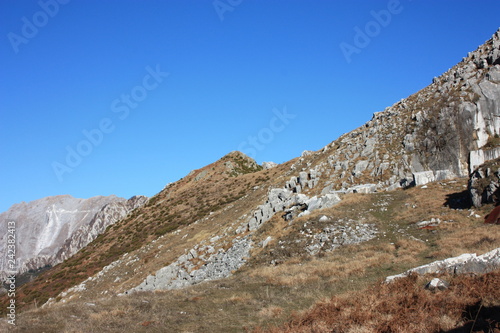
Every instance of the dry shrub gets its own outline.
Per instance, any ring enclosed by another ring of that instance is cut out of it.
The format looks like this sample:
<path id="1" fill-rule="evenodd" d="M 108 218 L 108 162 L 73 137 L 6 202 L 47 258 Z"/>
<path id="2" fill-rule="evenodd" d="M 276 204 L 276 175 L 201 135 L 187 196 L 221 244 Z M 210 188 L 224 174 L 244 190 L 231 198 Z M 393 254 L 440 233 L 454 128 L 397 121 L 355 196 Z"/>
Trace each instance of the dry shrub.
<path id="1" fill-rule="evenodd" d="M 259 310 L 259 315 L 264 317 L 273 318 L 279 317 L 283 312 L 283 307 L 273 306 L 274 305 L 263 308 L 260 312 Z"/>
<path id="2" fill-rule="evenodd" d="M 333 297 L 330 301 L 318 303 L 311 309 L 305 313 L 293 316 L 292 320 L 280 328 L 271 328 L 267 332 L 371 332 L 436 332 L 464 326 L 464 331 L 479 332 L 497 332 L 493 329 L 500 329 L 500 289 L 498 283 L 500 276 L 500 271 L 482 275 L 483 276 L 449 276 L 444 278 L 450 280 L 450 288 L 444 291 L 432 292 L 423 288 L 423 283 L 428 280 L 414 275 L 407 278 L 399 279 L 390 284 L 380 283 L 376 287 L 359 292 L 352 292 L 342 296 Z M 259 327 L 255 332 L 264 332 Z"/>

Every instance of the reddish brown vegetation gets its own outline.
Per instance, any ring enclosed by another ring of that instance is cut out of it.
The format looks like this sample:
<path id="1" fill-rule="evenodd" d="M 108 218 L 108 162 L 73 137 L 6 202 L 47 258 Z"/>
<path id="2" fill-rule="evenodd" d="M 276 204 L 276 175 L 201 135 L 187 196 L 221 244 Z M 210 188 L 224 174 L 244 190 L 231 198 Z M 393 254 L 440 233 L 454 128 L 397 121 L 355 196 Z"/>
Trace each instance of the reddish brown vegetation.
<path id="1" fill-rule="evenodd" d="M 423 285 L 424 280 L 416 276 L 398 280 L 390 284 L 381 283 L 377 287 L 367 291 L 357 292 L 343 297 L 334 297 L 328 301 L 319 303 L 305 313 L 293 316 L 292 320 L 280 328 L 271 328 L 266 332 L 292 332 L 296 333 L 315 332 L 464 332 L 500 332 L 500 289 L 497 284 L 500 279 L 500 271 L 476 277 L 470 276 L 447 277 L 451 282 L 450 288 L 444 291 L 432 292 L 425 289 Z M 265 332 L 260 327 L 256 332 Z"/>
<path id="2" fill-rule="evenodd" d="M 496 206 L 485 218 L 485 223 L 494 224 L 500 224 L 500 206 Z"/>

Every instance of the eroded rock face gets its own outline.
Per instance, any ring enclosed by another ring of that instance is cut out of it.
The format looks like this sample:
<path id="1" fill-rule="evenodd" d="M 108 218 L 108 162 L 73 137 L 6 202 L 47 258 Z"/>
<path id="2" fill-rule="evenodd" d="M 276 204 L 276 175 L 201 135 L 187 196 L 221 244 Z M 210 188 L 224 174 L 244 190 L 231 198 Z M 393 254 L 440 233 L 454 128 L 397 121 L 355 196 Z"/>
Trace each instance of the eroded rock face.
<path id="1" fill-rule="evenodd" d="M 133 210 L 143 205 L 147 202 L 148 198 L 144 196 L 135 196 L 125 201 L 117 202 L 113 202 L 106 205 L 94 216 L 88 225 L 84 225 L 80 228 L 67 239 L 53 258 L 54 263 L 59 263 L 70 257 L 95 239 L 99 235 L 105 231 L 107 227 L 117 222 L 125 217 Z"/>
<path id="2" fill-rule="evenodd" d="M 128 200 L 114 196 L 100 196 L 87 199 L 79 199 L 66 195 L 61 195 L 13 205 L 10 209 L 0 215 L 0 231 L 4 237 L 0 244 L 0 253 L 5 253 L 7 221 L 15 221 L 16 227 L 16 250 L 17 272 L 22 273 L 32 269 L 36 269 L 49 265 L 54 265 L 71 256 L 94 239 L 105 230 L 107 226 L 114 223 L 126 215 L 133 209 L 145 203 L 146 197 L 134 197 Z M 4 255 L 0 260 L 0 277 L 7 276 L 7 263 Z"/>
<path id="3" fill-rule="evenodd" d="M 231 247 L 227 250 L 219 249 L 216 253 L 212 253 L 213 249 L 210 245 L 197 247 L 192 249 L 185 254 L 181 256 L 173 263 L 160 269 L 153 275 L 149 275 L 141 284 L 127 292 L 128 293 L 139 291 L 166 290 L 179 289 L 205 281 L 219 279 L 227 277 L 233 273 L 231 272 L 238 269 L 245 263 L 253 244 L 249 237 L 244 237 L 233 240 Z M 198 259 L 203 260 L 206 264 L 198 268 L 192 263 L 192 259 Z"/>
<path id="4" fill-rule="evenodd" d="M 500 132 L 500 29 L 488 41 L 466 57 L 458 64 L 434 80 L 432 84 L 413 95 L 400 101 L 381 112 L 374 113 L 372 119 L 364 125 L 344 135 L 323 149 L 322 153 L 328 155 L 327 161 L 319 164 L 316 170 L 322 173 L 324 180 L 331 179 L 330 190 L 345 190 L 361 184 L 376 184 L 378 189 L 390 189 L 407 186 L 414 180 L 421 185 L 429 181 L 457 177 L 467 177 L 475 167 L 489 160 L 500 157 L 500 149 L 498 139 Z"/>
<path id="5" fill-rule="evenodd" d="M 491 203 L 498 203 L 500 198 L 500 159 L 496 159 L 478 167 L 470 176 L 468 188 L 471 196 L 472 202 L 475 207 L 480 207 L 484 204 Z"/>

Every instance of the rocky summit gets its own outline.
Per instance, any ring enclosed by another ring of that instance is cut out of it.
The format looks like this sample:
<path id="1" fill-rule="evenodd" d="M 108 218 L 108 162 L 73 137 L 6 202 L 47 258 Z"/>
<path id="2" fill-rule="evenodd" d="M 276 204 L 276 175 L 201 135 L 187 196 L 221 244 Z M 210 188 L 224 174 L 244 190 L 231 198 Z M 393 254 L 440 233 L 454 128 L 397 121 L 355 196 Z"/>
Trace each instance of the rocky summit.
<path id="1" fill-rule="evenodd" d="M 237 331 L 265 324 L 284 323 L 292 312 L 306 309 L 319 300 L 371 285 L 390 276 L 389 280 L 417 279 L 410 273 L 449 274 L 464 272 L 487 275 L 497 271 L 500 232 L 497 224 L 483 224 L 484 217 L 498 200 L 500 144 L 500 29 L 491 38 L 422 90 L 373 115 L 371 120 L 315 152 L 306 151 L 301 156 L 282 164 L 266 162 L 261 166 L 241 152 L 231 152 L 214 163 L 190 172 L 183 178 L 166 186 L 150 199 L 135 197 L 127 201 L 116 198 L 101 198 L 93 210 L 65 197 L 56 197 L 39 204 L 14 210 L 40 216 L 40 228 L 28 232 L 20 225 L 18 233 L 25 234 L 28 254 L 22 254 L 23 261 L 37 260 L 36 268 L 50 257 L 56 265 L 18 290 L 18 307 L 44 304 L 43 309 L 26 310 L 26 330 L 33 326 L 41 312 L 54 314 L 69 309 L 85 328 L 145 331 L 152 326 L 157 330 L 210 332 Z M 439 326 L 453 328 L 461 326 L 459 315 L 443 314 Z M 85 217 L 80 224 L 62 223 L 62 216 L 77 209 Z M 44 323 L 46 330 L 79 330 L 70 323 Z M 433 284 L 433 293 L 454 291 L 453 283 Z M 324 331 L 325 321 L 299 321 L 314 323 L 312 331 Z M 341 311 L 337 306 L 322 303 L 315 308 Z M 11 212 L 1 218 L 22 220 L 20 213 Z M 391 288 L 384 285 L 363 291 L 369 296 L 376 289 Z M 389 320 L 393 314 L 383 314 L 377 320 Z M 357 324 L 351 331 L 367 331 Z M 69 202 L 57 206 L 56 202 L 65 198 Z M 121 309 L 130 309 L 134 306 L 133 316 Z M 396 327 L 388 322 L 379 327 Z M 407 300 L 397 300 L 398 304 L 406 304 Z"/>

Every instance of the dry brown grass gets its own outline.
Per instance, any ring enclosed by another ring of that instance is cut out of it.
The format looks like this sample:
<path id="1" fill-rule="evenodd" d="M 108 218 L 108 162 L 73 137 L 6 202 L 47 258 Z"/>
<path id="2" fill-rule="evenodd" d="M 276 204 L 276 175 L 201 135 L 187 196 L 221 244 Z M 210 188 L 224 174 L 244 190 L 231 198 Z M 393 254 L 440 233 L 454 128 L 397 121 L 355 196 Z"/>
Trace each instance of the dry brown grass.
<path id="1" fill-rule="evenodd" d="M 244 292 L 239 294 L 234 294 L 226 300 L 229 302 L 234 304 L 243 303 L 249 304 L 255 301 L 254 297 L 249 293 L 248 292 Z"/>
<path id="2" fill-rule="evenodd" d="M 284 311 L 282 307 L 274 306 L 264 307 L 260 312 L 259 310 L 259 316 L 262 316 L 271 318 L 275 318 L 280 316 L 283 312 Z"/>
<path id="3" fill-rule="evenodd" d="M 500 271 L 479 276 L 452 276 L 443 277 L 450 280 L 450 288 L 444 291 L 436 292 L 431 292 L 423 288 L 423 283 L 427 280 L 414 276 L 398 280 L 390 284 L 379 284 L 374 288 L 357 292 L 352 292 L 317 304 L 311 309 L 302 314 L 296 314 L 292 320 L 280 328 L 272 328 L 265 331 L 274 333 L 281 332 L 305 333 L 336 332 L 370 332 L 374 333 L 383 332 L 443 332 L 462 326 L 462 330 L 453 332 L 498 332 L 500 328 L 500 289 L 497 284 L 500 277 Z M 260 327 L 254 332 L 265 332 Z"/>
<path id="4" fill-rule="evenodd" d="M 419 305 L 433 312 L 437 296 L 421 289 L 425 281 L 419 278 L 413 287 L 405 286 L 400 293 L 376 282 L 389 275 L 393 275 L 422 264 L 467 252 L 483 253 L 500 246 L 500 228 L 495 225 L 484 225 L 481 218 L 470 217 L 468 209 L 456 210 L 444 205 L 450 195 L 462 191 L 464 181 L 445 185 L 430 184 L 428 189 L 414 189 L 369 195 L 346 195 L 343 202 L 332 208 L 315 212 L 290 224 L 277 215 L 260 228 L 255 239 L 255 245 L 270 235 L 274 238 L 265 248 L 257 247 L 253 250 L 252 257 L 233 277 L 219 281 L 208 282 L 178 291 L 135 294 L 131 296 L 103 298 L 101 292 L 116 287 L 109 281 L 103 281 L 83 298 L 42 309 L 36 309 L 20 312 L 17 331 L 72 332 L 242 332 L 244 328 L 277 326 L 288 332 L 332 332 L 335 319 L 330 318 L 331 296 L 340 309 L 335 317 L 345 321 L 339 332 L 377 332 L 389 327 L 395 332 L 422 332 L 433 327 L 407 320 L 399 321 L 401 314 L 412 315 L 410 310 Z M 318 221 L 323 214 L 334 220 L 358 219 L 377 226 L 380 232 L 376 238 L 364 243 L 340 247 L 330 252 L 324 251 L 315 256 L 308 255 L 304 249 L 304 243 L 296 243 L 304 224 L 319 230 L 325 226 Z M 148 262 L 138 261 L 134 267 L 145 270 L 144 275 L 176 257 L 183 249 L 224 229 L 234 217 L 255 206 L 256 202 L 240 200 L 235 203 L 234 209 L 216 212 L 211 219 L 185 227 L 178 235 L 170 234 L 162 240 L 158 258 L 150 255 Z M 467 320 L 447 310 L 437 316 L 432 315 L 431 323 L 444 331 L 463 325 Z M 432 230 L 419 230 L 414 223 L 432 218 L 455 222 L 444 223 Z M 462 306 L 453 301 L 457 296 L 452 293 L 438 306 Z M 496 307 L 495 299 L 480 298 L 484 308 Z M 142 276 L 138 273 L 126 283 L 139 283 Z M 491 208 L 485 207 L 476 212 L 481 215 Z M 275 266 L 269 263 L 276 258 L 280 259 Z M 403 292 L 409 292 L 409 299 L 405 299 Z M 459 284 L 452 282 L 456 292 Z M 260 193 L 264 196 L 266 189 L 262 188 Z M 321 299 L 320 305 L 312 306 Z M 86 302 L 97 304 L 90 307 Z"/>
<path id="5" fill-rule="evenodd" d="M 396 251 L 397 261 L 409 263 L 414 263 L 418 261 L 418 254 L 424 252 L 429 247 L 422 241 L 410 239 L 399 239 L 395 244 Z"/>
<path id="6" fill-rule="evenodd" d="M 192 223 L 211 215 L 213 220 L 219 215 L 224 215 L 224 223 L 234 222 L 242 213 L 255 207 L 263 198 L 267 191 L 267 187 L 280 180 L 279 174 L 283 173 L 284 166 L 259 171 L 258 167 L 253 168 L 247 167 L 239 153 L 231 153 L 220 160 L 196 171 L 173 184 L 153 197 L 143 206 L 109 228 L 85 248 L 64 262 L 43 273 L 35 280 L 17 289 L 17 301 L 18 309 L 35 304 L 44 304 L 50 297 L 54 298 L 63 291 L 81 282 L 100 271 L 103 267 L 119 259 L 123 254 L 137 251 L 162 235 L 171 236 L 173 231 L 182 229 L 189 238 L 167 237 L 179 246 L 160 258 L 157 249 L 140 256 L 140 267 L 133 272 L 134 278 L 127 282 L 132 286 L 163 265 L 159 261 L 171 261 L 181 255 L 185 248 L 207 238 L 211 232 L 221 232 L 216 220 L 209 228 L 193 228 Z M 239 173 L 229 172 L 225 165 L 229 161 L 238 166 Z M 0 313 L 4 313 L 8 301 L 7 297 L 0 297 Z M 223 209 L 229 205 L 236 205 L 239 209 Z M 204 172 L 205 176 L 197 181 L 195 177 Z M 260 190 L 253 191 L 252 187 L 261 185 Z M 105 292 L 106 287 L 98 291 Z M 246 195 L 245 200 L 241 200 Z"/>
<path id="7" fill-rule="evenodd" d="M 335 283 L 350 277 L 362 277 L 366 275 L 368 270 L 375 271 L 384 266 L 399 267 L 405 267 L 412 263 L 420 263 L 419 255 L 428 250 L 428 246 L 420 241 L 408 239 L 400 239 L 394 244 L 375 241 L 357 245 L 351 245 L 320 258 L 315 257 L 309 260 L 305 260 L 298 258 L 293 258 L 277 266 L 267 266 L 255 268 L 247 274 L 254 278 L 262 279 L 268 283 L 279 286 L 300 286 L 317 283 L 324 280 Z"/>
<path id="8" fill-rule="evenodd" d="M 497 226 L 485 224 L 475 224 L 465 227 L 457 228 L 443 236 L 439 241 L 439 249 L 431 252 L 431 256 L 436 257 L 448 257 L 457 256 L 464 253 L 484 253 L 496 247 L 500 247 L 500 228 Z"/>

